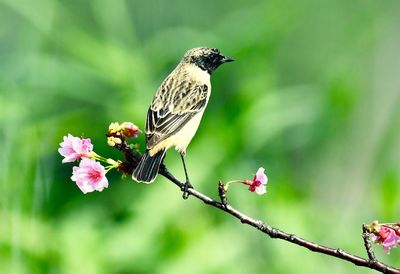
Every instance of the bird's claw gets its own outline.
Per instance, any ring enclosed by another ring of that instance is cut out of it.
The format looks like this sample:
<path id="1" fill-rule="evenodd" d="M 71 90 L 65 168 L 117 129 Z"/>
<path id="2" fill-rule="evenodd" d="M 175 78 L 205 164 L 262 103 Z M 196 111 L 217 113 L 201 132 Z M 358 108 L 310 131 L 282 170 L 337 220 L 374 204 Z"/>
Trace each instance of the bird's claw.
<path id="1" fill-rule="evenodd" d="M 186 181 L 182 187 L 183 195 L 182 193 L 182 198 L 186 200 L 186 198 L 187 200 L 190 194 L 188 191 L 189 188 L 193 188 L 193 187 L 190 183 L 188 180 L 187 183 Z"/>

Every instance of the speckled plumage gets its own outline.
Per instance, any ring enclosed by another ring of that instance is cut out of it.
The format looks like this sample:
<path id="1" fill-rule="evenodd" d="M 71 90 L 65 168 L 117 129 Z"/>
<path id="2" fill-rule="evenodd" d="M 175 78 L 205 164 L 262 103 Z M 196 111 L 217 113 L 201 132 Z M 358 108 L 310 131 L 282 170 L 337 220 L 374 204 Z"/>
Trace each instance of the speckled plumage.
<path id="1" fill-rule="evenodd" d="M 186 152 L 186 148 L 196 132 L 211 92 L 210 74 L 221 64 L 233 60 L 222 55 L 217 49 L 200 47 L 192 49 L 186 52 L 181 61 L 177 66 L 166 78 L 158 89 L 148 110 L 146 122 L 146 146 L 147 150 L 133 174 L 133 179 L 144 182 L 152 182 L 156 177 L 158 170 L 166 151 L 171 147 L 175 147 L 183 156 Z"/>
<path id="2" fill-rule="evenodd" d="M 207 104 L 211 89 L 210 78 L 207 73 L 192 65 L 180 65 L 166 78 L 161 86 L 158 90 L 148 111 L 146 123 L 146 146 L 150 151 L 151 156 L 165 147 L 168 148 L 173 145 L 172 142 L 164 142 L 165 146 L 161 145 L 161 142 L 167 139 L 181 130 L 194 116 L 203 112 Z M 197 79 L 196 74 L 205 74 L 201 79 Z"/>

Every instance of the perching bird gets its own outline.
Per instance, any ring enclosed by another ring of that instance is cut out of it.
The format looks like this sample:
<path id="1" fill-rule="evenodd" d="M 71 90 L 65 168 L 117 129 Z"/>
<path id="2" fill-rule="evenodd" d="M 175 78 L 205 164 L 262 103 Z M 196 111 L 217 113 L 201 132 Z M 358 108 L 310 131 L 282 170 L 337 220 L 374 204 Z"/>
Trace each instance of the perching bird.
<path id="1" fill-rule="evenodd" d="M 146 136 L 146 151 L 133 173 L 132 178 L 137 181 L 141 182 L 150 183 L 154 181 L 157 175 L 166 152 L 169 148 L 174 147 L 180 153 L 186 177 L 186 188 L 191 187 L 187 173 L 184 158 L 187 147 L 197 130 L 210 96 L 211 90 L 210 76 L 222 63 L 234 61 L 232 58 L 225 56 L 216 48 L 198 47 L 190 50 L 185 53 L 182 59 L 175 69 L 167 76 L 158 89 L 148 110 L 145 130 Z"/>

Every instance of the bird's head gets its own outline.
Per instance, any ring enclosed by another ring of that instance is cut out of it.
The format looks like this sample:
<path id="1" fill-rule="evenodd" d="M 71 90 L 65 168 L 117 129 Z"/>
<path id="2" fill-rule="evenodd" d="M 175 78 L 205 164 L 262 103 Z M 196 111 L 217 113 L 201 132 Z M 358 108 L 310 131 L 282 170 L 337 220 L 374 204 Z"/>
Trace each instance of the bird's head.
<path id="1" fill-rule="evenodd" d="M 193 64 L 206 71 L 210 74 L 218 68 L 221 64 L 234 61 L 232 58 L 225 56 L 216 48 L 198 47 L 199 48 L 194 48 L 187 51 L 183 57 L 182 62 L 186 63 Z"/>

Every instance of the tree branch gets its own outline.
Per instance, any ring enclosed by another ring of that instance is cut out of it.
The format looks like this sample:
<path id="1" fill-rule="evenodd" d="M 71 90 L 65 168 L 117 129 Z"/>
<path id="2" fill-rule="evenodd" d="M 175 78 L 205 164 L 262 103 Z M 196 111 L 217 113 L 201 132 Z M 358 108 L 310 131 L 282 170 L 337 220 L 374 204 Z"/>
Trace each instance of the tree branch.
<path id="1" fill-rule="evenodd" d="M 270 237 L 284 240 L 306 248 L 314 252 L 321 253 L 347 261 L 359 266 L 376 270 L 383 273 L 389 273 L 398 274 L 400 273 L 400 269 L 395 268 L 383 263 L 383 262 L 376 260 L 374 253 L 373 253 L 371 245 L 367 237 L 365 226 L 363 226 L 363 237 L 369 260 L 349 253 L 339 248 L 332 248 L 314 243 L 297 236 L 294 234 L 290 234 L 278 229 L 274 228 L 263 222 L 255 219 L 242 213 L 227 203 L 226 195 L 225 191 L 221 190 L 221 181 L 219 187 L 219 195 L 221 199 L 221 202 L 216 201 L 208 196 L 192 188 L 188 189 L 187 192 L 207 204 L 223 211 L 233 216 L 241 221 L 241 223 L 249 225 L 266 234 Z M 159 173 L 180 188 L 182 192 L 184 184 L 171 174 L 163 164 L 160 168 Z"/>
<path id="2" fill-rule="evenodd" d="M 186 191 L 188 194 L 193 196 L 207 204 L 223 211 L 235 217 L 242 223 L 253 227 L 272 238 L 280 239 L 303 247 L 315 252 L 338 258 L 352 263 L 358 266 L 369 268 L 383 273 L 400 274 L 400 269 L 395 268 L 377 260 L 373 251 L 368 235 L 367 227 L 363 224 L 362 233 L 364 244 L 368 257 L 368 259 L 351 254 L 339 248 L 333 248 L 321 245 L 304 239 L 294 234 L 290 234 L 271 226 L 261 221 L 246 215 L 233 207 L 228 203 L 224 186 L 219 180 L 218 191 L 221 202 L 216 201 L 210 197 L 192 188 L 185 190 L 184 184 L 168 171 L 163 163 L 159 170 L 159 174 L 163 176 L 177 186 L 182 192 Z M 135 169 L 141 157 L 140 153 L 131 149 L 128 145 L 124 138 L 122 143 L 114 147 L 124 153 L 126 161 L 120 163 L 119 171 L 129 174 Z"/>

